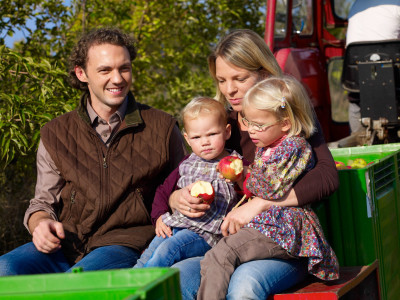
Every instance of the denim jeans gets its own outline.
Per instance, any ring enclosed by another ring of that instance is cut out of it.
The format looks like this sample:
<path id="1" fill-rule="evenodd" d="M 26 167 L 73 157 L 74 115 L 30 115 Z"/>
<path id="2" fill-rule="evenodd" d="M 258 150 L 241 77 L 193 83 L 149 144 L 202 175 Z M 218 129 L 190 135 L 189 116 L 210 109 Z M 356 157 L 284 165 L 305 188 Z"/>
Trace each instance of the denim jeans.
<path id="1" fill-rule="evenodd" d="M 266 299 L 270 295 L 281 292 L 304 280 L 308 276 L 307 267 L 307 260 L 297 260 L 265 259 L 263 260 L 257 260 L 245 263 L 241 265 L 236 269 L 231 278 L 226 299 L 230 300 L 259 299 Z M 196 299 L 197 291 L 200 284 L 200 262 L 204 257 L 194 257 L 175 264 L 172 267 L 180 269 L 182 300 Z"/>
<path id="2" fill-rule="evenodd" d="M 123 268 L 129 268 L 133 266 L 140 255 L 136 250 L 128 247 L 116 245 L 99 247 L 95 249 L 74 265 L 70 265 L 61 250 L 51 254 L 46 254 L 38 251 L 32 242 L 21 246 L 1 256 L 0 257 L 0 276 L 28 274 L 39 274 L 50 273 L 71 272 L 72 268 L 82 267 L 84 271 L 88 271 Z"/>
<path id="3" fill-rule="evenodd" d="M 202 256 L 211 248 L 203 238 L 197 234 L 187 229 L 179 228 L 173 228 L 173 236 L 164 238 L 156 236 L 138 260 L 134 268 L 147 267 L 169 267 L 175 263 L 191 257 Z"/>

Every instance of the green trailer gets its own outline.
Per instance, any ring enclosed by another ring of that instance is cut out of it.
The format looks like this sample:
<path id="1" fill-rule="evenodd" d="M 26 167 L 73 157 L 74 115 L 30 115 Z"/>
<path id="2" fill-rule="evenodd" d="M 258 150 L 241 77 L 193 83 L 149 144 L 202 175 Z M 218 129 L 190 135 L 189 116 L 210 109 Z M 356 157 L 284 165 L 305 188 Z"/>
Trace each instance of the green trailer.
<path id="1" fill-rule="evenodd" d="M 399 181 L 400 171 L 400 143 L 391 144 L 331 149 L 334 159 L 348 165 L 350 161 L 361 157 L 371 164 L 361 169 L 347 169 L 339 170 L 340 187 L 333 195 L 324 201 L 316 204 L 313 207 L 319 217 L 326 236 L 335 251 L 341 266 L 356 266 L 372 264 L 377 258 L 379 262 L 379 275 L 382 300 L 400 299 L 400 185 Z"/>
<path id="2" fill-rule="evenodd" d="M 71 273 L 61 273 L 55 274 L 33 275 L 9 276 L 0 278 L 0 299 L 9 299 L 18 300 L 22 299 L 37 300 L 71 299 L 100 300 L 115 300 L 119 299 L 132 300 L 181 300 L 179 284 L 179 270 L 171 268 L 156 268 L 132 269 L 127 269 L 83 272 L 77 268 Z"/>

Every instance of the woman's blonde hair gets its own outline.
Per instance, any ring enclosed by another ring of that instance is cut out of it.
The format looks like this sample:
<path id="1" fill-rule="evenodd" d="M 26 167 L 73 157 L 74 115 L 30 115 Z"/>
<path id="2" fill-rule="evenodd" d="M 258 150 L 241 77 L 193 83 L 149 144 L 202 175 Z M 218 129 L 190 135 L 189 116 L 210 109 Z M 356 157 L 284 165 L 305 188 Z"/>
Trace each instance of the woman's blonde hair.
<path id="1" fill-rule="evenodd" d="M 222 38 L 208 58 L 209 71 L 215 82 L 217 91 L 216 99 L 225 105 L 229 104 L 227 100 L 220 90 L 218 85 L 218 81 L 216 77 L 216 59 L 219 57 L 223 58 L 226 62 L 230 63 L 240 68 L 253 72 L 257 72 L 259 75 L 261 80 L 269 76 L 280 76 L 282 71 L 273 54 L 263 39 L 263 38 L 253 31 L 248 29 L 239 29 L 233 31 Z"/>
<path id="2" fill-rule="evenodd" d="M 217 115 L 221 123 L 221 125 L 225 126 L 227 125 L 228 117 L 227 112 L 223 104 L 212 98 L 203 96 L 199 96 L 192 99 L 183 109 L 181 113 L 181 117 L 183 122 L 184 130 L 185 132 L 186 125 L 188 120 L 192 120 L 198 118 L 200 114 L 206 113 L 208 114 L 212 113 Z"/>
<path id="3" fill-rule="evenodd" d="M 260 110 L 265 110 L 274 114 L 278 120 L 290 120 L 291 126 L 287 136 L 301 135 L 308 139 L 315 130 L 314 121 L 314 111 L 309 97 L 303 85 L 296 79 L 289 75 L 285 75 L 278 77 L 270 77 L 259 82 L 249 89 L 244 98 L 242 104 L 244 116 L 247 107 L 251 107 Z"/>

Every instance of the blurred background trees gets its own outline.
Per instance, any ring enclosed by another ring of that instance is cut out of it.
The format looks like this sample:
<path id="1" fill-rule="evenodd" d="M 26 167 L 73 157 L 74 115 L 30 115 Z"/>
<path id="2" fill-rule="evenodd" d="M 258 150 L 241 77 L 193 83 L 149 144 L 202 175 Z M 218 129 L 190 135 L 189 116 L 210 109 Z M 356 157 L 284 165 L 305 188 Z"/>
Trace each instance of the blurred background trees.
<path id="1" fill-rule="evenodd" d="M 199 0 L 188 1 L 172 0 L 154 1 L 86 0 L 76 1 L 46 0 L 1 0 L 0 23 L 0 255 L 31 239 L 22 224 L 23 215 L 33 195 L 36 178 L 35 155 L 40 135 L 39 130 L 47 122 L 57 116 L 75 108 L 80 93 L 70 87 L 67 80 L 67 60 L 70 50 L 82 33 L 97 27 L 116 26 L 137 39 L 138 56 L 133 65 L 133 91 L 138 101 L 161 109 L 177 117 L 182 107 L 195 95 L 214 95 L 215 87 L 208 73 L 206 58 L 220 37 L 235 28 L 251 28 L 263 36 L 265 17 L 265 0 L 225 0 L 215 1 Z M 11 36 L 20 29 L 27 33 L 25 38 L 15 43 L 11 49 L 4 44 L 5 36 Z"/>

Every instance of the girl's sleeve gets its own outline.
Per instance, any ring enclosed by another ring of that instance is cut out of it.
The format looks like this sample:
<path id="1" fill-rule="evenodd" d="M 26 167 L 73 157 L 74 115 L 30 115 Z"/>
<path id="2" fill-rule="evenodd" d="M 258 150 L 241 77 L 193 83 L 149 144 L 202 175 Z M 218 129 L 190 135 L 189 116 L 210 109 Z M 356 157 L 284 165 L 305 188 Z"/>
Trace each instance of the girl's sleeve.
<path id="1" fill-rule="evenodd" d="M 272 156 L 265 162 L 261 168 L 253 168 L 247 182 L 247 187 L 254 195 L 264 199 L 276 200 L 282 198 L 292 187 L 295 181 L 307 168 L 312 158 L 312 153 L 311 148 L 305 140 L 299 144 L 298 142 L 292 143 L 284 143 L 276 149 Z"/>
<path id="2" fill-rule="evenodd" d="M 339 188 L 339 179 L 337 170 L 331 153 L 325 142 L 320 124 L 316 120 L 317 132 L 308 140 L 313 150 L 316 163 L 314 168 L 302 176 L 295 184 L 293 188 L 297 197 L 299 206 L 301 206 L 322 200 L 324 198 L 329 196 Z"/>

